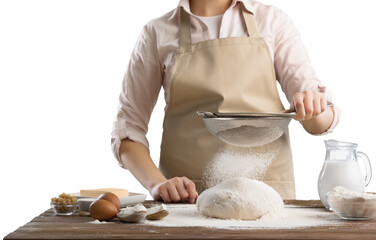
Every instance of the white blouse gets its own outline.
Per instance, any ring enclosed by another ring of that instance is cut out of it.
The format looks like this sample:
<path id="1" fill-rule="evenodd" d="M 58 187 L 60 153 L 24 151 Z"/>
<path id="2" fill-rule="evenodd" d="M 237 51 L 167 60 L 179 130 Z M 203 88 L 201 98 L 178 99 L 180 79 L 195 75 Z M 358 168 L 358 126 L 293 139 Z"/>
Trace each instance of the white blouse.
<path id="1" fill-rule="evenodd" d="M 223 16 L 224 15 L 219 15 L 217 16 L 204 17 L 202 16 L 195 16 L 197 17 L 207 26 L 210 34 L 210 38 L 212 39 L 216 39 L 219 38 L 220 34 L 220 29 Z"/>

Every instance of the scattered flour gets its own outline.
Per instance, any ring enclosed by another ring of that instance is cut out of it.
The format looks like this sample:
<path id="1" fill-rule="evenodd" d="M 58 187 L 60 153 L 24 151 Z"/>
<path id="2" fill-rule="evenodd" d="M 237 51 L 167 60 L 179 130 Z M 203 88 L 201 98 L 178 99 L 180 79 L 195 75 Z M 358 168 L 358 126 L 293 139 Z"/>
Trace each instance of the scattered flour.
<path id="1" fill-rule="evenodd" d="M 201 193 L 197 201 L 197 209 L 199 213 L 205 216 L 226 219 L 255 220 L 263 217 L 272 218 L 281 218 L 284 214 L 283 201 L 277 192 L 272 188 L 264 183 L 259 181 L 241 177 L 240 177 L 227 180 L 216 186 L 208 189 Z"/>
<path id="2" fill-rule="evenodd" d="M 103 221 L 95 220 L 88 223 L 93 224 L 112 224 L 115 222 L 111 222 Z"/>
<path id="3" fill-rule="evenodd" d="M 222 229 L 285 229 L 302 228 L 320 226 L 335 226 L 340 225 L 343 221 L 339 220 L 332 212 L 329 212 L 324 209 L 312 208 L 305 208 L 289 206 L 285 206 L 285 217 L 271 219 L 269 218 L 263 218 L 256 220 L 226 220 L 206 217 L 199 214 L 196 209 L 196 205 L 188 204 L 179 204 L 177 205 L 168 205 L 168 209 L 170 213 L 167 217 L 159 221 L 143 221 L 142 224 L 165 227 L 204 227 Z"/>
<path id="4" fill-rule="evenodd" d="M 279 143 L 276 141 L 261 147 L 251 148 L 236 147 L 229 145 L 225 145 L 215 156 L 213 160 L 207 165 L 203 172 L 203 181 L 206 188 L 212 187 L 217 185 L 223 181 L 236 177 L 244 177 L 257 180 L 263 180 L 267 169 L 279 152 Z"/>
<path id="5" fill-rule="evenodd" d="M 218 133 L 218 137 L 223 141 L 229 144 L 240 147 L 255 147 L 264 145 L 274 141 L 279 138 L 283 134 L 283 130 L 276 126 L 263 127 L 248 126 L 243 126 L 235 128 L 223 130 Z"/>

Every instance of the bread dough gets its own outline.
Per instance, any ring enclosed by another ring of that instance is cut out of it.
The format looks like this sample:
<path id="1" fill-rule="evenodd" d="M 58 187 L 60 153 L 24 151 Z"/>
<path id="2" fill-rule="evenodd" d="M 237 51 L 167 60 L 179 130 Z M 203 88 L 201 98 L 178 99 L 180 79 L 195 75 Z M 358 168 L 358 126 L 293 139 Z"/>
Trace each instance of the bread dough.
<path id="1" fill-rule="evenodd" d="M 224 219 L 255 220 L 267 215 L 275 217 L 280 217 L 283 213 L 283 201 L 279 194 L 271 187 L 264 183 L 259 181 L 241 177 L 237 177 L 224 181 L 218 185 L 202 192 L 197 201 L 197 209 L 199 213 L 205 216 Z"/>

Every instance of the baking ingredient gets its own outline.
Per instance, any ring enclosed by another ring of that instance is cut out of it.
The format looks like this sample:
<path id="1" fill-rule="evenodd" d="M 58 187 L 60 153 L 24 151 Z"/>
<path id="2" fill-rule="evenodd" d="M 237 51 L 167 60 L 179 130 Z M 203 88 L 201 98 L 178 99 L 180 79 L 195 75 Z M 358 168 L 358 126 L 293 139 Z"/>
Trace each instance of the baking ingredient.
<path id="1" fill-rule="evenodd" d="M 165 204 L 160 204 L 162 205 L 155 206 L 148 209 L 146 219 L 151 220 L 160 220 L 167 216 L 168 216 L 169 213 Z"/>
<path id="2" fill-rule="evenodd" d="M 127 189 L 108 188 L 99 188 L 95 189 L 92 189 L 80 190 L 80 196 L 90 197 L 94 197 L 96 198 L 102 194 L 108 192 L 114 193 L 116 195 L 120 198 L 129 196 L 129 193 Z"/>
<path id="3" fill-rule="evenodd" d="M 302 228 L 320 226 L 336 226 L 344 223 L 336 217 L 333 213 L 321 208 L 305 208 L 287 205 L 284 209 L 285 215 L 280 218 L 270 218 L 264 217 L 257 220 L 227 220 L 215 218 L 208 218 L 198 213 L 195 205 L 189 204 L 178 204 L 174 205 L 168 205 L 168 209 L 170 213 L 169 216 L 159 221 L 144 221 L 143 224 L 161 227 L 199 227 L 223 229 L 287 229 Z"/>
<path id="4" fill-rule="evenodd" d="M 55 213 L 55 214 L 62 215 L 72 214 L 76 209 L 77 198 L 68 194 L 64 193 L 62 193 L 57 197 L 51 198 L 51 206 L 53 209 Z"/>
<path id="5" fill-rule="evenodd" d="M 350 190 L 358 192 L 364 192 L 365 188 L 365 181 L 364 177 L 361 173 L 360 167 L 357 161 L 351 160 L 336 160 L 334 159 L 329 161 L 325 161 L 324 165 L 320 174 L 318 184 L 319 195 L 322 202 L 326 208 L 329 208 L 329 204 L 327 202 L 327 193 L 335 187 L 338 186 L 342 186 Z"/>
<path id="6" fill-rule="evenodd" d="M 373 201 L 375 201 L 376 199 L 376 195 L 374 194 L 367 193 L 363 192 L 352 191 L 348 189 L 341 186 L 337 186 L 327 193 L 329 199 L 329 196 L 334 199 L 341 200 L 350 200 L 354 202 L 364 202 L 368 200 Z"/>
<path id="7" fill-rule="evenodd" d="M 358 192 L 349 190 L 341 186 L 337 186 L 327 193 L 327 200 L 330 207 L 337 215 L 344 219 L 371 219 L 376 216 L 376 195 L 362 192 Z"/>
<path id="8" fill-rule="evenodd" d="M 147 214 L 147 210 L 141 203 L 138 204 L 134 206 L 123 208 L 117 213 L 117 216 L 121 221 L 126 222 L 134 223 L 139 222 L 144 219 Z"/>
<path id="9" fill-rule="evenodd" d="M 118 213 L 118 209 L 116 207 L 112 202 L 102 199 L 97 199 L 99 200 L 95 200 L 90 206 L 90 209 L 89 209 L 91 217 L 100 221 L 109 221 L 113 219 L 116 215 Z"/>
<path id="10" fill-rule="evenodd" d="M 99 199 L 103 199 L 109 201 L 115 205 L 118 211 L 120 208 L 120 201 L 116 194 L 109 192 L 107 192 L 102 194 L 97 198 Z"/>
<path id="11" fill-rule="evenodd" d="M 56 215 L 69 215 L 73 214 L 76 210 L 77 206 L 76 204 L 72 205 L 56 205 L 52 203 L 49 205 L 53 208 L 52 209 Z"/>
<path id="12" fill-rule="evenodd" d="M 279 138 L 283 134 L 283 130 L 276 126 L 264 127 L 258 127 L 246 125 L 240 127 L 223 130 L 218 133 L 218 137 L 223 141 L 227 143 L 235 146 L 244 147 L 255 147 L 264 145 L 274 141 Z"/>
<path id="13" fill-rule="evenodd" d="M 199 213 L 205 216 L 224 219 L 256 220 L 264 216 L 280 218 L 279 217 L 283 216 L 283 201 L 277 192 L 273 188 L 262 182 L 242 177 L 238 177 L 227 180 L 216 186 L 206 190 L 198 197 L 197 204 L 197 209 Z"/>
<path id="14" fill-rule="evenodd" d="M 215 186 L 224 181 L 236 177 L 244 177 L 257 180 L 263 180 L 265 176 L 266 171 L 279 152 L 281 146 L 278 141 L 275 141 L 265 146 L 254 148 L 245 148 L 228 145 L 224 146 L 214 157 L 212 161 L 208 163 L 203 172 L 204 177 L 203 178 L 205 187 L 207 188 Z"/>
<path id="15" fill-rule="evenodd" d="M 77 198 L 68 194 L 64 193 L 63 193 L 58 196 L 60 197 L 57 197 L 51 198 L 51 202 L 56 205 L 72 205 L 76 204 L 77 200 Z"/>

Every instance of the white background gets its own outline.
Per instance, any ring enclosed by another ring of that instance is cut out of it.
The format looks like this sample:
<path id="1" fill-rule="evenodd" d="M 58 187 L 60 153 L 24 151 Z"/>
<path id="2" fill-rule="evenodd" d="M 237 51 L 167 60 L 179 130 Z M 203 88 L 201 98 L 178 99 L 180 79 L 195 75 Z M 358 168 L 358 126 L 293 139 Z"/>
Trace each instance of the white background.
<path id="1" fill-rule="evenodd" d="M 4 236 L 48 208 L 50 198 L 64 192 L 74 192 L 84 188 L 113 187 L 125 188 L 135 192 L 148 193 L 130 174 L 118 166 L 110 148 L 110 135 L 113 121 L 116 115 L 121 82 L 127 66 L 129 57 L 142 27 L 149 21 L 175 8 L 178 0 L 160 1 L 147 0 L 129 1 L 98 1 L 92 0 L 32 1 L 9 0 L 0 2 L 0 151 L 1 202 L 0 237 Z M 359 143 L 359 148 L 367 153 L 376 167 L 375 137 L 376 133 L 373 115 L 375 93 L 374 58 L 376 54 L 375 8 L 376 2 L 369 0 L 350 1 L 346 0 L 262 0 L 267 4 L 272 4 L 284 10 L 292 19 L 300 30 L 303 39 L 319 77 L 334 93 L 334 100 L 342 110 L 341 123 L 332 135 L 321 137 L 314 137 L 304 132 L 299 123 L 293 122 L 290 127 L 296 177 L 297 197 L 301 199 L 318 199 L 316 183 L 325 155 L 323 140 L 331 138 Z M 154 161 L 158 163 L 164 102 L 162 93 L 151 120 L 148 136 Z M 366 190 L 376 191 L 375 178 Z"/>

